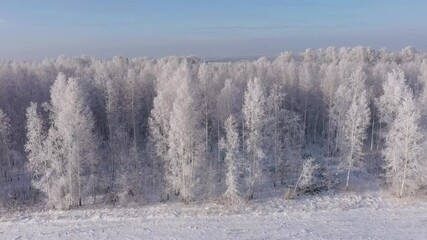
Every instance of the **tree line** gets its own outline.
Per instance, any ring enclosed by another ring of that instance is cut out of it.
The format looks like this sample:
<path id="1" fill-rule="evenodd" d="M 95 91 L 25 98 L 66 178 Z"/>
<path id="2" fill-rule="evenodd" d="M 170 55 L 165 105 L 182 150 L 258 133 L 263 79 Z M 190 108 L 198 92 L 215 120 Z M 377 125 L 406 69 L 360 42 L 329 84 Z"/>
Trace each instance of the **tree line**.
<path id="1" fill-rule="evenodd" d="M 294 194 L 310 188 L 349 190 L 361 181 L 351 182 L 362 174 L 377 180 L 393 194 L 399 197 L 411 195 L 424 186 L 427 171 L 425 145 L 427 106 L 427 54 L 408 47 L 396 52 L 361 47 L 341 48 L 330 47 L 325 49 L 308 49 L 298 55 L 287 51 L 272 59 L 262 57 L 254 61 L 216 62 L 203 60 L 193 57 L 137 58 L 116 57 L 106 61 L 88 57 L 60 57 L 39 62 L 0 62 L 0 187 L 2 204 L 28 205 L 41 202 L 56 208 L 66 208 L 101 202 L 158 201 L 178 199 L 186 203 L 194 201 L 219 199 L 228 204 L 237 204 L 257 197 L 265 190 L 293 189 Z"/>

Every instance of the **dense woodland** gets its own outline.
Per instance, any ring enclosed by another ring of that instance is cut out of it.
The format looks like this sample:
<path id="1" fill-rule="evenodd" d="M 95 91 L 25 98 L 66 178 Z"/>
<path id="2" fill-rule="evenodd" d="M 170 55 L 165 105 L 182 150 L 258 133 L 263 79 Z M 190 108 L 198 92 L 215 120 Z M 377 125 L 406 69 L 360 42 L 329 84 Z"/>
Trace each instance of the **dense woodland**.
<path id="1" fill-rule="evenodd" d="M 5 206 L 31 206 L 39 204 L 55 208 L 67 208 L 90 204 L 111 203 L 181 201 L 188 203 L 195 201 L 218 201 L 234 205 L 260 197 L 263 191 L 283 190 L 290 199 L 307 191 L 354 191 L 355 187 L 376 180 L 384 190 L 398 197 L 409 197 L 425 187 L 427 172 L 427 148 L 425 139 L 427 132 L 427 54 L 417 52 L 410 47 L 394 52 L 363 47 L 339 48 L 330 47 L 316 50 L 309 49 L 299 54 L 284 52 L 274 59 L 263 57 L 253 61 L 218 62 L 202 60 L 194 57 L 138 58 L 115 57 L 107 61 L 86 57 L 60 57 L 39 62 L 0 62 L 0 203 Z"/>

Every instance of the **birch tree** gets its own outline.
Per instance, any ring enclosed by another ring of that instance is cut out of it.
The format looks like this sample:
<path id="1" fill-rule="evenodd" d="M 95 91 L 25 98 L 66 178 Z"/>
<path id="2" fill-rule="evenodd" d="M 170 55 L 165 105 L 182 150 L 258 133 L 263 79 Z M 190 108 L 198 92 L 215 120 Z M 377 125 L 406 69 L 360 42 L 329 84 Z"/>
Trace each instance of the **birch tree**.
<path id="1" fill-rule="evenodd" d="M 370 112 L 368 104 L 368 95 L 365 85 L 366 75 L 360 67 L 344 82 L 339 87 L 335 96 L 334 103 L 330 112 L 331 124 L 334 130 L 330 132 L 335 134 L 335 142 L 336 148 L 335 152 L 340 159 L 339 168 L 340 172 L 346 172 L 346 179 L 345 188 L 348 189 L 350 176 L 352 170 L 361 170 L 362 165 L 363 147 L 364 141 L 367 136 L 367 130 L 370 120 Z"/>
<path id="2" fill-rule="evenodd" d="M 394 69 L 387 74 L 387 79 L 382 85 L 384 93 L 382 96 L 380 96 L 376 102 L 379 112 L 379 120 L 382 127 L 380 130 L 380 137 L 383 138 L 387 135 L 391 125 L 394 121 L 397 115 L 398 109 L 401 105 L 404 93 L 410 89 L 406 86 L 406 82 L 403 70 L 398 69 Z"/>
<path id="3" fill-rule="evenodd" d="M 46 134 L 43 129 L 43 121 L 38 111 L 38 104 L 32 102 L 27 109 L 26 114 L 27 123 L 26 127 L 27 135 L 27 141 L 25 147 L 25 151 L 27 152 L 29 161 L 28 166 L 33 175 L 32 179 L 34 186 L 44 192 L 48 192 L 49 179 L 47 177 L 49 168 L 47 167 L 49 163 L 48 159 L 44 151 L 46 150 L 44 144 L 45 144 Z"/>
<path id="4" fill-rule="evenodd" d="M 56 207 L 68 207 L 81 206 L 83 203 L 83 197 L 93 193 L 93 187 L 95 183 L 95 170 L 98 159 L 97 152 L 97 141 L 94 131 L 94 121 L 90 110 L 86 103 L 86 99 L 76 79 L 71 78 L 67 80 L 64 74 L 59 74 L 57 79 L 52 87 L 51 94 L 51 103 L 48 108 L 49 108 L 50 127 L 46 138 L 44 141 L 42 130 L 42 122 L 37 112 L 37 106 L 33 104 L 27 109 L 27 131 L 28 141 L 26 149 L 29 154 L 30 164 L 30 168 L 34 170 L 35 176 L 35 187 L 46 193 L 49 203 Z"/>
<path id="5" fill-rule="evenodd" d="M 177 182 L 174 176 L 173 163 L 169 157 L 171 126 L 171 118 L 173 106 L 177 94 L 176 91 L 181 82 L 182 74 L 177 70 L 183 67 L 174 61 L 172 61 L 162 64 L 162 71 L 158 73 L 156 85 L 156 96 L 153 101 L 153 107 L 150 114 L 149 123 L 149 147 L 154 156 L 153 167 L 155 174 L 153 181 L 155 188 L 160 188 L 163 195 L 162 198 L 166 200 L 171 192 L 178 193 L 180 189 L 176 186 Z"/>
<path id="6" fill-rule="evenodd" d="M 202 126 L 202 117 L 197 108 L 198 101 L 195 98 L 196 89 L 192 81 L 190 69 L 184 67 L 181 72 L 176 73 L 181 77 L 181 83 L 177 91 L 177 95 L 172 107 L 170 122 L 170 132 L 168 138 L 169 147 L 168 152 L 168 165 L 171 174 L 168 176 L 170 183 L 180 195 L 183 202 L 188 203 L 195 199 L 195 191 L 198 184 L 198 169 L 203 163 L 205 154 L 204 143 L 204 130 Z"/>
<path id="7" fill-rule="evenodd" d="M 274 181 L 273 186 L 277 186 L 277 184 L 283 180 L 285 173 L 285 167 L 289 169 L 298 166 L 297 159 L 300 159 L 300 152 L 303 142 L 303 127 L 301 123 L 299 115 L 294 112 L 284 109 L 284 100 L 286 94 L 282 92 L 282 88 L 276 84 L 271 89 L 267 101 L 267 105 L 265 133 L 266 136 L 265 141 L 265 147 L 270 150 L 269 157 L 272 160 L 270 164 L 274 167 Z"/>
<path id="8" fill-rule="evenodd" d="M 242 203 L 242 199 L 239 181 L 239 177 L 241 173 L 241 168 L 240 164 L 241 158 L 239 150 L 240 150 L 238 129 L 234 118 L 231 114 L 227 119 L 224 126 L 226 136 L 220 140 L 220 145 L 221 149 L 225 152 L 225 162 L 227 170 L 226 175 L 226 180 L 227 190 L 223 195 L 227 202 L 232 205 L 238 205 Z"/>
<path id="9" fill-rule="evenodd" d="M 401 197 L 405 194 L 413 193 L 421 184 L 425 183 L 425 170 L 426 164 L 423 154 L 423 144 L 424 138 L 419 127 L 420 117 L 420 113 L 411 91 L 405 90 L 403 93 L 403 98 L 397 109 L 396 118 L 391 122 L 390 129 L 386 137 L 385 149 L 383 151 L 385 162 L 384 166 L 386 179 L 390 185 L 391 191 Z"/>
<path id="10" fill-rule="evenodd" d="M 244 98 L 243 113 L 245 121 L 245 127 L 247 130 L 247 136 L 244 143 L 246 146 L 248 173 L 248 199 L 250 200 L 254 198 L 254 193 L 256 185 L 259 184 L 262 177 L 263 162 L 265 155 L 263 147 L 264 135 L 265 116 L 266 102 L 263 88 L 259 79 L 257 78 L 249 81 L 247 87 Z"/>
<path id="11" fill-rule="evenodd" d="M 345 125 L 345 147 L 342 152 L 345 154 L 345 158 L 340 164 L 340 168 L 347 170 L 346 185 L 346 189 L 348 189 L 350 176 L 351 171 L 357 169 L 361 167 L 363 163 L 362 159 L 363 155 L 363 149 L 364 141 L 367 137 L 367 129 L 369 125 L 370 119 L 370 112 L 367 101 L 367 94 L 365 89 L 358 96 L 354 96 L 349 109 L 346 114 Z"/>

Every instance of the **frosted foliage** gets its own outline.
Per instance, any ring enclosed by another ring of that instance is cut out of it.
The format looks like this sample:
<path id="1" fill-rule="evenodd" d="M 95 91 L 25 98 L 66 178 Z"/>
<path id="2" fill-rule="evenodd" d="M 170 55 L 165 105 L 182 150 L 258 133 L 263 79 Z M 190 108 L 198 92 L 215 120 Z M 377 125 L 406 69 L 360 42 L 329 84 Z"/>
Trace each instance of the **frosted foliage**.
<path id="1" fill-rule="evenodd" d="M 0 109 L 0 134 L 4 137 L 5 137 L 9 134 L 10 128 L 10 121 L 9 119 L 4 112 Z"/>
<path id="2" fill-rule="evenodd" d="M 259 79 L 256 78 L 248 82 L 248 84 L 244 98 L 243 113 L 245 121 L 245 127 L 247 131 L 247 136 L 245 140 L 246 152 L 247 165 L 249 191 L 248 194 L 249 199 L 253 198 L 254 189 L 262 178 L 262 173 L 261 169 L 263 160 L 265 156 L 263 148 L 265 119 L 266 117 L 265 107 L 266 102 L 263 88 Z"/>
<path id="3" fill-rule="evenodd" d="M 388 73 L 386 81 L 383 84 L 384 94 L 379 98 L 378 103 L 380 121 L 386 124 L 391 124 L 396 117 L 398 109 L 402 100 L 404 92 L 409 90 L 408 89 L 405 83 L 405 77 L 403 71 L 398 69 L 394 69 L 393 71 Z"/>
<path id="4" fill-rule="evenodd" d="M 419 124 L 420 118 L 419 109 L 415 101 L 411 92 L 406 90 L 398 107 L 395 120 L 391 123 L 390 130 L 386 138 L 386 146 L 383 152 L 385 159 L 386 180 L 390 185 L 392 192 L 401 197 L 405 194 L 412 193 L 425 183 L 425 176 L 424 172 L 426 168 L 425 158 L 423 156 L 424 137 L 421 132 Z"/>
<path id="5" fill-rule="evenodd" d="M 66 80 L 65 75 L 60 74 L 52 88 L 51 93 L 51 103 L 49 111 L 49 116 L 51 123 L 46 139 L 43 138 L 42 122 L 37 112 L 37 104 L 32 104 L 27 111 L 27 116 L 28 142 L 26 148 L 29 153 L 30 167 L 34 172 L 36 176 L 34 185 L 47 194 L 49 203 L 59 208 L 81 205 L 83 196 L 87 195 L 92 191 L 91 184 L 87 184 L 83 185 L 84 178 L 89 178 L 93 172 L 94 167 L 96 163 L 97 139 L 93 136 L 94 123 L 90 109 L 85 104 L 85 98 L 79 87 L 77 80 L 73 79 Z"/>
<path id="6" fill-rule="evenodd" d="M 301 173 L 300 178 L 296 186 L 303 189 L 309 187 L 312 183 L 313 185 L 314 174 L 317 168 L 318 170 L 319 166 L 316 162 L 315 164 L 315 158 L 309 158 L 304 161 Z"/>
<path id="7" fill-rule="evenodd" d="M 183 201 L 187 203 L 195 199 L 196 181 L 196 173 L 197 169 L 202 163 L 202 157 L 204 152 L 203 131 L 200 125 L 201 115 L 196 109 L 196 102 L 192 93 L 193 82 L 191 80 L 191 76 L 187 75 L 189 72 L 185 71 L 182 76 L 183 80 L 177 91 L 177 95 L 173 105 L 170 121 L 170 131 L 168 135 L 168 142 L 169 146 L 168 153 L 168 167 L 171 174 L 168 176 L 168 180 L 175 191 L 179 192 Z"/>
<path id="8" fill-rule="evenodd" d="M 366 132 L 370 122 L 369 119 L 370 112 L 368 106 L 366 92 L 361 92 L 363 93 L 358 96 L 354 98 L 347 112 L 346 116 L 345 129 L 346 149 L 343 149 L 348 156 L 348 165 L 353 165 L 360 161 L 362 157 L 363 144 L 367 137 L 367 133 Z"/>
<path id="9" fill-rule="evenodd" d="M 235 120 L 233 116 L 227 118 L 225 125 L 225 131 L 226 137 L 220 140 L 220 145 L 221 149 L 225 152 L 225 160 L 227 172 L 226 173 L 226 179 L 227 189 L 224 195 L 225 199 L 228 204 L 234 205 L 238 205 L 242 203 L 241 191 L 240 188 L 239 177 L 242 171 L 240 166 L 241 158 L 239 150 L 239 137 L 237 128 Z"/>
<path id="10" fill-rule="evenodd" d="M 0 67 L 0 205 L 21 207 L 31 204 L 43 204 L 56 208 L 69 208 L 92 204 L 120 204 L 155 203 L 161 201 L 210 201 L 239 198 L 247 200 L 265 197 L 271 193 L 282 194 L 285 188 L 291 189 L 299 178 L 304 160 L 313 156 L 319 165 L 319 186 L 319 191 L 348 189 L 354 191 L 375 185 L 389 189 L 398 196 L 423 195 L 426 171 L 423 161 L 427 153 L 424 141 L 427 127 L 427 55 L 410 47 L 397 51 L 380 50 L 360 46 L 351 48 L 308 49 L 300 53 L 284 52 L 274 59 L 263 57 L 253 60 L 206 61 L 196 57 L 130 58 L 118 56 L 106 61 L 90 57 L 59 57 L 36 62 L 2 61 Z"/>
<path id="11" fill-rule="evenodd" d="M 0 108 L 0 168 L 2 176 L 7 176 L 6 171 L 7 167 L 11 165 L 11 152 L 10 135 L 11 131 L 10 126 L 10 120 L 2 110 Z"/>
<path id="12" fill-rule="evenodd" d="M 294 190 L 289 190 L 286 197 L 289 199 L 292 199 L 296 197 L 300 194 L 303 193 L 311 188 L 314 183 L 315 179 L 315 171 L 319 168 L 319 164 L 315 163 L 315 159 L 311 157 L 303 161 L 303 163 L 301 171 L 293 189 Z"/>
<path id="13" fill-rule="evenodd" d="M 348 188 L 350 174 L 352 170 L 365 170 L 362 168 L 363 160 L 363 148 L 364 142 L 367 137 L 367 129 L 369 125 L 370 121 L 370 111 L 368 105 L 367 98 L 365 89 L 358 96 L 354 96 L 351 104 L 346 114 L 344 136 L 345 134 L 345 140 L 343 149 L 343 153 L 345 157 L 339 166 L 347 171 L 347 176 L 346 187 Z"/>
<path id="14" fill-rule="evenodd" d="M 218 97 L 217 98 L 217 111 L 216 116 L 219 120 L 223 122 L 227 119 L 230 114 L 239 114 L 239 113 L 241 106 L 239 106 L 239 99 L 242 94 L 241 93 L 242 91 L 235 84 L 231 79 L 226 79 L 228 80 L 225 80 L 224 86 L 221 90 Z"/>
<path id="15" fill-rule="evenodd" d="M 352 170 L 364 170 L 363 166 L 363 146 L 367 136 L 367 132 L 370 122 L 370 110 L 368 104 L 368 93 L 365 86 L 366 74 L 359 67 L 353 74 L 340 85 L 336 93 L 330 113 L 331 135 L 335 135 L 335 147 L 331 144 L 329 151 L 340 157 L 339 170 L 346 173 L 346 188 L 348 188 L 350 176 Z"/>
<path id="16" fill-rule="evenodd" d="M 38 111 L 38 106 L 36 103 L 32 103 L 27 109 L 26 117 L 27 119 L 27 142 L 25 146 L 25 149 L 28 154 L 29 163 L 28 167 L 33 173 L 35 178 L 34 180 L 38 188 L 42 188 L 48 185 L 47 179 L 43 177 L 45 171 L 45 167 L 48 162 L 44 152 L 44 148 L 45 134 L 43 130 L 43 121 Z M 47 191 L 47 189 L 43 189 L 43 191 Z"/>

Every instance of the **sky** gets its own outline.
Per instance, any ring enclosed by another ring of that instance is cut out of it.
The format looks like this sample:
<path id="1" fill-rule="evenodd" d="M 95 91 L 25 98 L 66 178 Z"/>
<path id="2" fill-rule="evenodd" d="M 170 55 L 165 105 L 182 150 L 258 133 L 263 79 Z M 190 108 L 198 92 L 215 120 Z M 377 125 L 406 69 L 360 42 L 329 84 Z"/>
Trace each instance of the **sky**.
<path id="1" fill-rule="evenodd" d="M 227 0 L 204 1 L 200 0 L 156 0 L 150 1 L 138 0 L 0 0 L 0 60 L 39 60 L 64 55 L 74 56 L 87 55 L 106 60 L 117 55 L 132 57 L 142 56 L 157 57 L 172 55 L 193 55 L 204 58 L 248 57 L 265 55 L 273 56 L 285 51 L 299 52 L 307 48 L 322 48 L 330 46 L 345 47 L 361 45 L 378 49 L 384 47 L 390 50 L 397 50 L 407 46 L 412 46 L 421 51 L 427 50 L 427 0 L 284 0 L 280 1 L 244 0 L 239 1 Z"/>

